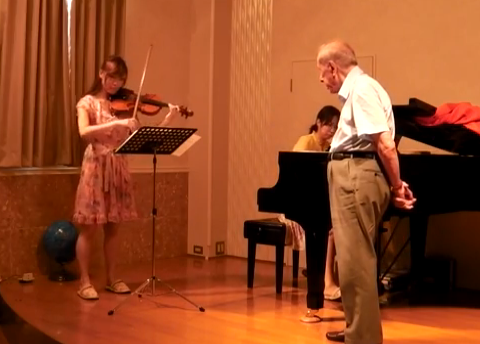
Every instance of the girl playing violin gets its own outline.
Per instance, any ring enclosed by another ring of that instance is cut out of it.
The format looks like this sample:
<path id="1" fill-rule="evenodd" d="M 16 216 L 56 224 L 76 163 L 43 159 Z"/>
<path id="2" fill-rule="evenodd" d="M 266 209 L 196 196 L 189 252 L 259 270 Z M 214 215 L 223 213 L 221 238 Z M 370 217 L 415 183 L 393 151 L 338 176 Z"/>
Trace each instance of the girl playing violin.
<path id="1" fill-rule="evenodd" d="M 119 119 L 112 113 L 109 98 L 122 88 L 126 81 L 128 72 L 126 62 L 120 56 L 111 56 L 102 64 L 99 75 L 88 92 L 77 104 L 77 114 L 79 134 L 88 144 L 84 154 L 80 178 L 77 190 L 74 210 L 73 221 L 82 227 L 76 246 L 76 252 L 79 263 L 81 277 L 78 295 L 82 298 L 88 300 L 95 300 L 99 297 L 89 278 L 89 260 L 90 250 L 94 235 L 103 227 L 104 233 L 104 251 L 106 267 L 106 290 L 115 293 L 130 293 L 129 287 L 120 279 L 116 279 L 115 272 L 116 252 L 118 244 L 118 224 L 125 221 L 136 219 L 137 215 L 133 186 L 125 155 L 115 155 L 114 150 L 140 125 L 135 118 Z M 160 126 L 166 126 L 178 115 L 179 107 L 168 103 L 169 111 Z"/>

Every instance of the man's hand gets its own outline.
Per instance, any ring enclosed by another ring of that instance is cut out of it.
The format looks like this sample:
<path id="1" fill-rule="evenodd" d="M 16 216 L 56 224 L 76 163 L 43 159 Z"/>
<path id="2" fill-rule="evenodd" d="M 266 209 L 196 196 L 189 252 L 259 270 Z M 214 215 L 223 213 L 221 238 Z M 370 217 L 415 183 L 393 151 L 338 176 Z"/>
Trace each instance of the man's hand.
<path id="1" fill-rule="evenodd" d="M 413 208 L 415 201 L 416 203 L 416 198 L 414 198 L 413 193 L 409 188 L 408 184 L 402 181 L 402 183 L 400 187 L 394 188 L 392 190 L 393 195 L 392 200 L 393 203 L 397 208 L 409 210 Z"/>
<path id="2" fill-rule="evenodd" d="M 371 135 L 384 168 L 388 179 L 393 186 L 391 190 L 393 194 L 392 201 L 395 206 L 402 209 L 412 209 L 416 201 L 411 190 L 409 189 L 408 184 L 400 179 L 400 171 L 397 153 L 395 143 L 389 132 L 384 132 Z"/>

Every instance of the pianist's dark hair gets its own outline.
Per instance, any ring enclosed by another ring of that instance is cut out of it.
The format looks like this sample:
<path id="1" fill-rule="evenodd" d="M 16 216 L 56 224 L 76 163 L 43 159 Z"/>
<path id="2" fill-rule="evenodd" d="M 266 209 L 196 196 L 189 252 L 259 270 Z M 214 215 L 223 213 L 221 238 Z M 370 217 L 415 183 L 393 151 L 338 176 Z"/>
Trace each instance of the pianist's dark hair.
<path id="1" fill-rule="evenodd" d="M 340 112 L 336 107 L 328 105 L 329 106 L 324 106 L 318 113 L 316 119 L 317 120 L 323 125 L 327 125 L 331 123 L 335 117 L 339 117 L 340 116 Z M 310 127 L 310 133 L 316 132 L 318 129 L 318 127 L 316 123 Z"/>

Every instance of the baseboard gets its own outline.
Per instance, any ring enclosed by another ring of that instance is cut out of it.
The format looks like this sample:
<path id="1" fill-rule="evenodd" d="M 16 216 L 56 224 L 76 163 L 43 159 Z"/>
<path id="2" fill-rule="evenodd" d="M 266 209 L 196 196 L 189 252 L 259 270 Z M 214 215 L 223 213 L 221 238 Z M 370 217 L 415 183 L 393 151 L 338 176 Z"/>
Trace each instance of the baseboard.
<path id="1" fill-rule="evenodd" d="M 156 170 L 157 173 L 186 173 L 190 172 L 188 167 L 178 166 L 157 167 Z M 152 173 L 153 171 L 153 167 L 130 167 L 130 172 L 139 174 L 146 173 Z"/>

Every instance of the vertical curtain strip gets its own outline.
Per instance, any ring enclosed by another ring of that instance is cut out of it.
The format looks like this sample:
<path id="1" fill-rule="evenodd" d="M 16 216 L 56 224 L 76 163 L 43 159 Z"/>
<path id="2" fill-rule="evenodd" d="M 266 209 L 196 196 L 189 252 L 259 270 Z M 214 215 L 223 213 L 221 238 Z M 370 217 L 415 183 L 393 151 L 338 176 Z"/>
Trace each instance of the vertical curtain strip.
<path id="1" fill-rule="evenodd" d="M 109 54 L 123 54 L 124 44 L 125 11 L 126 7 L 125 0 L 73 0 L 70 16 L 71 44 L 69 61 L 68 28 L 69 24 L 66 0 L 0 0 L 0 167 L 37 167 L 67 165 L 78 166 L 81 162 L 84 145 L 80 140 L 77 126 L 75 105 L 84 94 L 97 76 L 102 62 Z"/>

